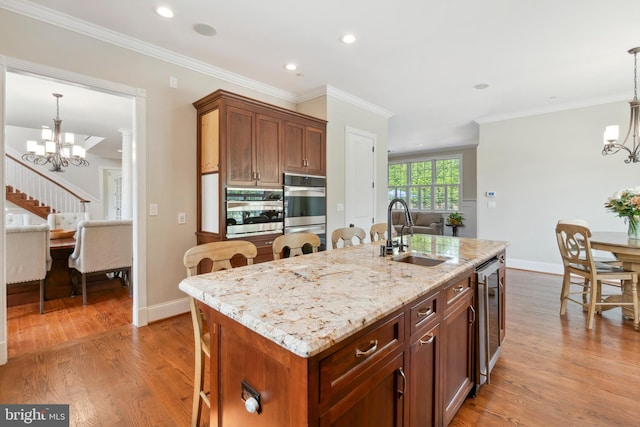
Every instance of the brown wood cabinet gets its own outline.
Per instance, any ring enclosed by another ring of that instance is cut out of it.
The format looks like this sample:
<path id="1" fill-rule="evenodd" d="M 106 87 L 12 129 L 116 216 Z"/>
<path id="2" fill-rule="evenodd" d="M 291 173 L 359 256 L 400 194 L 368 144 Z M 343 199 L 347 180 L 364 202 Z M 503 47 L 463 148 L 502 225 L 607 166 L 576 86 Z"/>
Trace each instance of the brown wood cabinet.
<path id="1" fill-rule="evenodd" d="M 283 172 L 303 172 L 315 175 L 325 175 L 326 143 L 326 121 L 222 90 L 218 90 L 193 103 L 197 111 L 197 163 L 198 209 L 197 230 L 198 244 L 213 241 L 226 240 L 226 218 L 225 191 L 227 187 L 282 188 Z M 274 236 L 261 238 L 250 237 L 246 238 L 260 246 L 266 241 L 272 241 Z M 265 250 L 259 247 L 258 262 L 272 259 Z"/>
<path id="2" fill-rule="evenodd" d="M 441 366 L 443 425 L 447 426 L 473 388 L 474 382 L 474 327 L 475 317 L 473 305 L 474 299 L 474 287 L 475 275 L 471 274 L 461 278 L 445 288 L 446 303 L 442 325 L 443 341 L 442 362 Z"/>
<path id="3" fill-rule="evenodd" d="M 283 169 L 287 172 L 302 173 L 312 175 L 324 176 L 326 173 L 325 127 L 317 127 L 317 124 L 301 122 L 285 122 L 285 130 L 283 156 L 284 165 Z"/>
<path id="4" fill-rule="evenodd" d="M 436 292 L 427 298 L 420 301 L 411 308 L 412 332 L 409 354 L 410 355 L 409 386 L 406 411 L 408 415 L 407 427 L 426 427 L 439 425 L 440 413 L 437 388 L 439 385 L 441 340 L 440 327 L 441 315 L 439 311 L 439 300 L 440 292 Z"/>
<path id="5" fill-rule="evenodd" d="M 469 271 L 451 282 L 416 300 L 352 336 L 315 356 L 308 358 L 300 357 L 204 305 L 212 336 L 220 337 L 211 341 L 211 426 L 250 426 L 376 427 L 397 426 L 416 427 L 448 425 L 473 386 L 473 342 L 474 318 L 472 310 L 475 274 Z M 261 414 L 251 414 L 244 409 L 241 389 L 243 380 L 261 394 Z"/>
<path id="6" fill-rule="evenodd" d="M 227 147 L 226 154 L 227 168 L 226 186 L 255 187 L 280 187 L 282 183 L 282 177 L 280 165 L 280 150 L 282 130 L 282 120 L 236 107 L 229 106 L 227 110 Z"/>

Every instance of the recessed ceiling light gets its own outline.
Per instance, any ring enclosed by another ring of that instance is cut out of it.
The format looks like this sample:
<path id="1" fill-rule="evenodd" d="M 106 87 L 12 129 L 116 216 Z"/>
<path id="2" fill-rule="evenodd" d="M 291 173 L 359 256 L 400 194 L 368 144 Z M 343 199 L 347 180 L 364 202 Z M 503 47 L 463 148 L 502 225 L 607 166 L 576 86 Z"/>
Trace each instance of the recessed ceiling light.
<path id="1" fill-rule="evenodd" d="M 174 13 L 170 8 L 163 6 L 161 6 L 156 8 L 156 13 L 161 16 L 167 18 L 172 18 L 174 17 Z"/>
<path id="2" fill-rule="evenodd" d="M 201 24 L 195 24 L 193 27 L 194 31 L 201 35 L 206 36 L 212 36 L 216 35 L 216 31 L 215 28 L 209 25 L 199 23 Z"/>
<path id="3" fill-rule="evenodd" d="M 284 68 L 289 71 L 293 71 L 297 70 L 297 65 L 293 63 L 289 63 L 284 65 Z"/>
<path id="4" fill-rule="evenodd" d="M 354 34 L 345 34 L 340 38 L 341 42 L 345 43 L 346 44 L 351 44 L 355 42 L 356 40 L 356 38 Z"/>
<path id="5" fill-rule="evenodd" d="M 489 84 L 484 84 L 484 83 L 482 84 L 477 84 L 473 86 L 473 89 L 476 90 L 483 90 L 489 88 Z"/>

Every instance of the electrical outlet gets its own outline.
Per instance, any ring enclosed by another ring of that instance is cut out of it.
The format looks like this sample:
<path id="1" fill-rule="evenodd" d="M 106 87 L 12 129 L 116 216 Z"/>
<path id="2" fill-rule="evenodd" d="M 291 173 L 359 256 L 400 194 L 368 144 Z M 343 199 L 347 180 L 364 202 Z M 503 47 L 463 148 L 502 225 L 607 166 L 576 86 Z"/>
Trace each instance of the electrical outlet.
<path id="1" fill-rule="evenodd" d="M 179 212 L 178 215 L 178 224 L 185 224 L 186 222 L 186 213 L 182 212 Z"/>
<path id="2" fill-rule="evenodd" d="M 149 205 L 149 215 L 152 216 L 157 216 L 158 214 L 158 205 L 154 203 L 153 203 Z"/>

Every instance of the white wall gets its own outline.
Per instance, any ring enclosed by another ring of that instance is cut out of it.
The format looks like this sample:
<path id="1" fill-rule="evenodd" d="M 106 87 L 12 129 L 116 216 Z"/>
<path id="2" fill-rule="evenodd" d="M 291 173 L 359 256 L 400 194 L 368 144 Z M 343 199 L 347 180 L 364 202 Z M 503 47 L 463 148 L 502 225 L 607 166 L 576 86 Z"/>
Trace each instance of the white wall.
<path id="1" fill-rule="evenodd" d="M 561 272 L 561 263 L 554 232 L 556 222 L 562 218 L 584 218 L 592 230 L 611 231 L 627 231 L 622 219 L 605 210 L 604 205 L 610 195 L 622 188 L 640 185 L 640 164 L 624 164 L 625 157 L 622 153 L 605 157 L 601 156 L 603 131 L 606 125 L 619 124 L 622 132 L 627 130 L 629 107 L 626 101 L 483 124 L 480 127 L 480 139 L 477 153 L 478 169 L 478 238 L 510 241 L 511 245 L 508 249 L 508 266 L 557 273 Z M 489 209 L 484 195 L 487 190 L 495 191 L 496 208 Z"/>
<path id="2" fill-rule="evenodd" d="M 351 127 L 377 135 L 376 158 L 376 205 L 375 222 L 386 222 L 387 192 L 387 153 L 388 119 L 384 116 L 366 110 L 333 96 L 327 96 L 327 103 L 327 230 L 329 234 L 334 229 L 347 226 L 344 211 L 338 212 L 336 208 L 338 204 L 345 204 L 345 164 L 346 142 L 346 128 Z"/>
<path id="3" fill-rule="evenodd" d="M 147 282 L 139 284 L 146 287 L 148 308 L 158 314 L 149 315 L 149 320 L 172 314 L 173 304 L 186 296 L 178 288 L 178 283 L 186 276 L 181 257 L 187 249 L 195 244 L 196 218 L 196 112 L 191 103 L 218 89 L 224 89 L 293 110 L 298 107 L 292 102 L 277 96 L 278 90 L 270 91 L 271 95 L 244 87 L 216 77 L 211 73 L 205 74 L 48 24 L 0 9 L 0 56 L 26 61 L 146 91 L 146 200 L 141 202 L 146 206 L 153 202 L 158 205 L 158 215 L 145 217 L 146 226 Z M 329 120 L 327 164 L 330 177 L 328 191 L 335 203 L 344 198 L 344 128 L 348 125 L 379 135 L 381 172 L 386 170 L 387 119 L 344 102 L 330 99 L 326 104 L 320 99 L 303 104 L 300 110 Z M 181 226 L 177 223 L 177 212 L 186 212 L 187 223 Z M 177 78 L 178 88 L 169 88 L 170 76 Z M 329 215 L 330 228 L 341 220 Z M 384 196 L 387 184 L 379 186 Z M 4 308 L 0 306 L 0 317 L 4 317 Z M 324 105 L 326 116 L 319 115 Z M 381 180 L 386 183 L 386 172 Z"/>
<path id="4" fill-rule="evenodd" d="M 146 186 L 147 200 L 142 202 L 147 206 L 151 203 L 158 203 L 159 215 L 146 217 L 147 235 L 146 247 L 147 257 L 147 282 L 141 285 L 147 287 L 147 305 L 160 313 L 171 313 L 167 305 L 186 296 L 178 288 L 178 283 L 186 274 L 181 260 L 184 251 L 195 244 L 196 216 L 196 176 L 194 170 L 196 162 L 196 113 L 193 102 L 220 88 L 258 99 L 287 108 L 295 109 L 295 103 L 239 86 L 230 82 L 145 55 L 1 9 L 0 14 L 0 55 L 75 73 L 90 77 L 144 90 L 146 94 L 147 140 L 146 162 L 147 166 Z M 186 212 L 187 223 L 181 226 L 177 223 L 177 212 Z M 177 77 L 178 89 L 169 88 L 169 76 Z M 0 306 L 0 316 L 4 316 L 4 309 Z"/>

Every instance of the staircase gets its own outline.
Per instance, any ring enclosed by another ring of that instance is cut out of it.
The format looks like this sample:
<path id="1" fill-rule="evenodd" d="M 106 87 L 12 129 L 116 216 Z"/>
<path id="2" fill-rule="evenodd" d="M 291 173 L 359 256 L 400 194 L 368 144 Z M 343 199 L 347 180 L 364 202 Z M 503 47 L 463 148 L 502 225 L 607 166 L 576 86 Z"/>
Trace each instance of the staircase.
<path id="1" fill-rule="evenodd" d="M 6 184 L 6 200 L 45 220 L 49 213 L 62 212 L 86 212 L 86 205 L 89 201 L 79 196 L 60 184 L 10 155 L 6 154 L 5 162 Z"/>
<path id="2" fill-rule="evenodd" d="M 56 213 L 50 206 L 42 204 L 39 200 L 34 199 L 26 194 L 18 190 L 15 190 L 12 186 L 6 185 L 6 200 L 33 214 L 45 219 L 46 219 L 49 213 Z"/>

